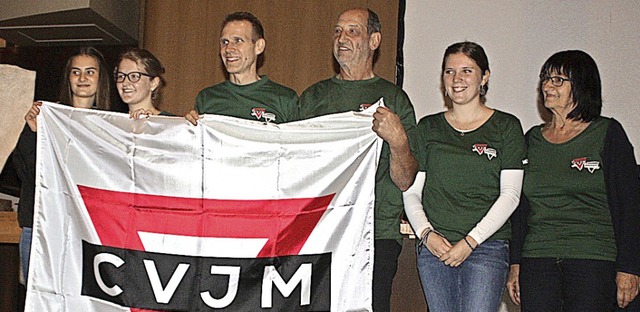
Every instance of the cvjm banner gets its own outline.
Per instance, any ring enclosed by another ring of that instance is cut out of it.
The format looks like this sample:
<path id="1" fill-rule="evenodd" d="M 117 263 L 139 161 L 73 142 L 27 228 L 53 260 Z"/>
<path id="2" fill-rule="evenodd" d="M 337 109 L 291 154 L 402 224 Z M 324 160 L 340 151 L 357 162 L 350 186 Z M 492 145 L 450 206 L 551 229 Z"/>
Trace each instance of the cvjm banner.
<path id="1" fill-rule="evenodd" d="M 38 118 L 38 138 L 35 219 L 27 294 L 26 311 L 132 311 L 155 310 L 188 311 L 370 311 L 373 262 L 373 214 L 375 173 L 382 142 L 371 129 L 372 111 L 336 114 L 287 124 L 274 124 L 206 114 L 195 127 L 182 118 L 155 116 L 134 121 L 124 114 L 77 109 L 45 102 Z"/>

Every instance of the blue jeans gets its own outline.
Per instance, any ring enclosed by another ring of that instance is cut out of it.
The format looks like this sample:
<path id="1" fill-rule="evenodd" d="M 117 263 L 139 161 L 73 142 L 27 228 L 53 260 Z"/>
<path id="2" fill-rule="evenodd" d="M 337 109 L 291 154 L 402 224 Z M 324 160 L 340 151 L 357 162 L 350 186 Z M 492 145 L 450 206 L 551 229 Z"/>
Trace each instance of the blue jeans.
<path id="1" fill-rule="evenodd" d="M 493 240 L 485 242 L 478 246 L 460 266 L 455 268 L 447 266 L 425 248 L 421 248 L 421 252 L 417 254 L 417 264 L 422 285 L 429 311 L 436 312 L 460 312 L 467 311 L 480 312 L 484 311 L 495 312 L 499 309 L 509 267 L 509 247 L 507 241 L 501 240 Z"/>
<path id="2" fill-rule="evenodd" d="M 580 259 L 546 258 L 522 258 L 520 268 L 520 279 L 522 311 L 549 312 L 567 312 L 571 311 L 580 312 L 590 312 L 613 311 L 616 305 L 616 297 L 617 287 L 615 282 L 616 274 L 615 263 L 611 261 Z"/>
<path id="3" fill-rule="evenodd" d="M 28 270 L 30 254 L 32 235 L 32 228 L 28 227 L 23 227 L 22 232 L 20 237 L 19 246 L 20 259 L 23 272 L 23 276 L 25 284 L 25 286 L 27 282 Z"/>

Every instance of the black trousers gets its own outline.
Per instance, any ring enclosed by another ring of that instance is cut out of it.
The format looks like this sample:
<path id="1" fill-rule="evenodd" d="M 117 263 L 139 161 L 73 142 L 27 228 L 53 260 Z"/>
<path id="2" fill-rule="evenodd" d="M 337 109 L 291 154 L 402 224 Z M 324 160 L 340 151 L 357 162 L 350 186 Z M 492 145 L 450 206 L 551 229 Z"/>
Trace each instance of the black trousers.
<path id="1" fill-rule="evenodd" d="M 617 287 L 615 282 L 616 274 L 615 263 L 611 261 L 580 259 L 550 258 L 523 258 L 521 262 L 520 273 L 522 312 L 598 312 L 613 311 L 617 308 L 616 297 Z"/>
<path id="2" fill-rule="evenodd" d="M 373 311 L 378 312 L 389 312 L 390 308 L 391 292 L 393 283 L 393 279 L 397 271 L 398 265 L 398 258 L 402 249 L 402 245 L 395 240 L 391 239 L 376 239 L 374 242 L 374 259 L 373 282 Z"/>

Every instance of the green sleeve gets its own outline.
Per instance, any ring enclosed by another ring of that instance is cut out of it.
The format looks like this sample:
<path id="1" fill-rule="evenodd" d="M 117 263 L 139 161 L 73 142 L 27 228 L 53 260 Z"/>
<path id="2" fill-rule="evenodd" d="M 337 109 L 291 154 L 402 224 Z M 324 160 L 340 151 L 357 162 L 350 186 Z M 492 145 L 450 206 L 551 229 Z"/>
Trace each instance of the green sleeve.
<path id="1" fill-rule="evenodd" d="M 409 98 L 405 92 L 401 90 L 401 91 L 396 94 L 394 105 L 395 107 L 394 112 L 399 116 L 402 123 L 404 127 L 405 131 L 409 131 L 416 126 L 416 118 L 414 109 L 412 104 Z"/>
<path id="2" fill-rule="evenodd" d="M 523 165 L 522 161 L 526 158 L 526 149 L 524 139 L 523 130 L 520 121 L 514 116 L 509 116 L 511 117 L 507 127 L 504 132 L 505 148 L 502 157 L 501 169 L 523 169 Z"/>
<path id="3" fill-rule="evenodd" d="M 298 96 L 295 92 L 290 94 L 290 96 L 285 99 L 286 103 L 283 104 L 286 109 L 288 116 L 286 116 L 286 120 L 283 122 L 288 122 L 300 120 L 299 107 L 299 98 Z"/>
<path id="4" fill-rule="evenodd" d="M 298 106 L 298 114 L 300 119 L 305 119 L 315 117 L 312 113 L 312 109 L 311 105 L 318 100 L 313 96 L 313 91 L 310 87 L 302 93 L 299 99 Z"/>
<path id="5" fill-rule="evenodd" d="M 198 114 L 203 114 L 203 97 L 202 90 L 201 93 L 200 91 L 196 97 L 195 111 L 196 110 Z"/>
<path id="6" fill-rule="evenodd" d="M 426 165 L 427 160 L 426 151 L 426 142 L 424 142 L 427 125 L 428 123 L 426 118 L 422 118 L 416 127 L 412 128 L 409 132 L 409 136 L 412 152 L 417 160 L 418 161 L 419 171 L 426 171 Z"/>

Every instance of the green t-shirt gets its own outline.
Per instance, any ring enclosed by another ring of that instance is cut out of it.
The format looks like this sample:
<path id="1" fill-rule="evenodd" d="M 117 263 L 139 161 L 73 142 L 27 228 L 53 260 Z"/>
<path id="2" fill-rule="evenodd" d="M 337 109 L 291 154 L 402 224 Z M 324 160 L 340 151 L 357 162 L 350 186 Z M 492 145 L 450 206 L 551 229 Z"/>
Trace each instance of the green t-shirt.
<path id="1" fill-rule="evenodd" d="M 275 123 L 283 123 L 298 120 L 298 97 L 295 91 L 289 88 L 272 81 L 266 76 L 261 76 L 261 79 L 253 83 L 246 85 L 238 85 L 234 84 L 228 80 L 219 84 L 204 89 L 196 96 L 196 111 L 200 114 L 216 114 L 252 120 L 263 120 L 262 118 L 264 113 L 270 113 L 275 114 Z"/>
<path id="2" fill-rule="evenodd" d="M 617 253 L 612 222 L 608 204 L 602 164 L 602 154 L 606 132 L 610 122 L 609 118 L 597 118 L 579 135 L 567 142 L 559 144 L 550 143 L 542 135 L 542 125 L 531 128 L 529 136 L 528 163 L 525 167 L 525 175 L 523 190 L 529 201 L 530 209 L 528 220 L 529 229 L 523 249 L 523 257 L 543 257 L 589 259 L 615 261 Z"/>
<path id="3" fill-rule="evenodd" d="M 522 128 L 520 122 L 515 116 L 497 110 L 481 127 L 462 135 L 447 122 L 443 112 L 422 118 L 411 135 L 412 147 L 419 164 L 420 170 L 426 172 L 426 181 L 423 190 L 423 207 L 428 218 L 434 228 L 440 232 L 451 242 L 457 242 L 467 235 L 487 213 L 500 195 L 500 175 L 502 169 L 522 169 L 526 153 Z M 510 224 L 507 222 L 487 240 L 510 239 Z"/>
<path id="4" fill-rule="evenodd" d="M 406 131 L 414 127 L 416 118 L 412 105 L 406 93 L 399 87 L 390 82 L 378 77 L 366 80 L 354 81 L 341 80 L 334 77 L 316 83 L 303 92 L 300 98 L 300 112 L 302 118 L 310 118 L 328 114 L 351 111 L 358 111 L 363 107 L 377 102 L 380 98 L 384 98 L 384 102 L 387 107 L 399 116 Z M 385 141 L 382 148 L 381 155 L 376 174 L 374 220 L 375 239 L 395 239 L 400 241 L 402 237 L 399 231 L 400 227 L 400 217 L 403 211 L 402 193 L 395 185 L 391 179 L 389 170 L 390 160 L 389 162 L 390 152 L 388 145 Z"/>

